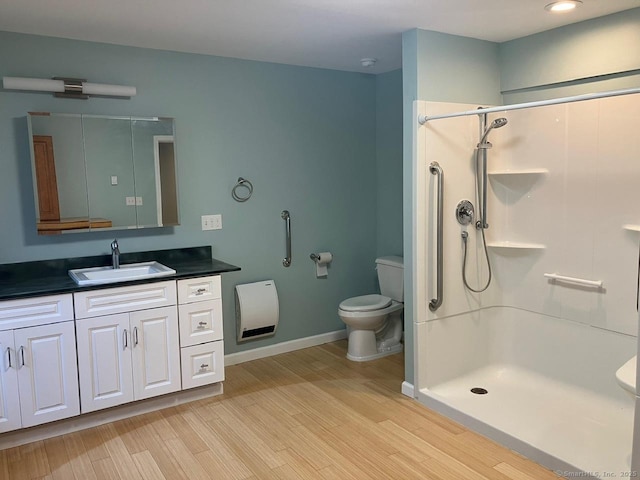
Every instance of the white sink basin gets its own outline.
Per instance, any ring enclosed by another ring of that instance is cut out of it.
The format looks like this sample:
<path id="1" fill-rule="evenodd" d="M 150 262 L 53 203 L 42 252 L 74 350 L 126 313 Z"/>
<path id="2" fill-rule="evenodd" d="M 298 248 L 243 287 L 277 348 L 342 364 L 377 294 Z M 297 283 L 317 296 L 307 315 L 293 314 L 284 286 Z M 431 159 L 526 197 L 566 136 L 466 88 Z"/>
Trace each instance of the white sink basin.
<path id="1" fill-rule="evenodd" d="M 74 281 L 79 285 L 96 285 L 145 279 L 165 276 L 175 274 L 175 270 L 157 262 L 146 262 L 122 265 L 117 269 L 113 269 L 111 266 L 97 267 L 69 270 L 69 274 Z"/>
<path id="2" fill-rule="evenodd" d="M 616 379 L 619 385 L 625 390 L 635 396 L 636 394 L 636 356 L 634 356 L 616 371 Z"/>

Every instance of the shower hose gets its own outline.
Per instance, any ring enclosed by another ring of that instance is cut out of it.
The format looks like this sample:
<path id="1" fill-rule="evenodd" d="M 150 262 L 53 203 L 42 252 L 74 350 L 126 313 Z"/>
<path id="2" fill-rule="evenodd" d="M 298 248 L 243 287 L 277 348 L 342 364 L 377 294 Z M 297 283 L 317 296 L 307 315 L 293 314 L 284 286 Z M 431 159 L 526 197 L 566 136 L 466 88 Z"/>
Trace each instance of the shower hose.
<path id="1" fill-rule="evenodd" d="M 476 290 L 469 285 L 466 276 L 467 242 L 468 238 L 468 233 L 465 231 L 462 232 L 462 236 L 464 251 L 462 267 L 462 276 L 463 282 L 466 288 L 475 293 L 480 293 L 485 291 L 490 285 L 492 278 L 492 271 L 486 243 L 484 227 L 483 225 L 486 219 L 484 217 L 485 213 L 483 208 L 479 227 L 481 234 L 483 248 L 488 269 L 488 278 L 485 286 Z M 476 151 L 476 185 L 479 198 L 480 196 L 480 170 L 479 159 L 480 147 Z M 480 201 L 478 199 L 478 205 L 480 205 Z M 487 188 L 485 184 L 483 188 Z"/>

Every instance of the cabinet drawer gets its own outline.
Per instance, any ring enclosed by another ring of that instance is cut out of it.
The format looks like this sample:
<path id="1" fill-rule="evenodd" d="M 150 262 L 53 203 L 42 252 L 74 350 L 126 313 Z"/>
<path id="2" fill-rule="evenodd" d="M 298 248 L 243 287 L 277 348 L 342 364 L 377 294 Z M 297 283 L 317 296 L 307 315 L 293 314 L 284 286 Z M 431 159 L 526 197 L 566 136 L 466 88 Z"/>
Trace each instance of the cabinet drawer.
<path id="1" fill-rule="evenodd" d="M 217 341 L 204 344 L 187 347 L 181 349 L 182 387 L 186 389 L 215 383 L 224 380 L 224 348 L 223 341 Z"/>
<path id="2" fill-rule="evenodd" d="M 117 313 L 121 313 L 172 305 L 176 305 L 176 281 L 166 281 L 153 283 L 74 293 L 74 300 L 76 319 L 87 318 Z"/>
<path id="3" fill-rule="evenodd" d="M 178 300 L 180 304 L 183 304 L 221 298 L 221 282 L 219 274 L 214 276 L 187 279 L 183 280 L 178 280 Z"/>
<path id="4" fill-rule="evenodd" d="M 5 301 L 0 302 L 0 331 L 5 330 L 56 323 L 71 320 L 73 320 L 73 303 L 71 294 L 65 294 L 63 295 L 57 295 Z"/>
<path id="5" fill-rule="evenodd" d="M 222 304 L 221 298 L 202 302 L 193 303 L 179 306 L 180 347 L 184 347 L 223 339 Z"/>

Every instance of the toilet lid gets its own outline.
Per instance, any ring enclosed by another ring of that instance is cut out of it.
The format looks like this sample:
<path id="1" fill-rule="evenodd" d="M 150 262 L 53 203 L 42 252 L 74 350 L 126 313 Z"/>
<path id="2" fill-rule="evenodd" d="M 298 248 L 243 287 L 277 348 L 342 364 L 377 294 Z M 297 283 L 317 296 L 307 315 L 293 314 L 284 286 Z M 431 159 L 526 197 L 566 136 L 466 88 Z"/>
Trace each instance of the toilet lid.
<path id="1" fill-rule="evenodd" d="M 384 296 L 375 294 L 366 295 L 350 298 L 340 303 L 339 307 L 341 310 L 354 312 L 359 311 L 370 311 L 385 308 L 391 304 L 391 298 Z"/>

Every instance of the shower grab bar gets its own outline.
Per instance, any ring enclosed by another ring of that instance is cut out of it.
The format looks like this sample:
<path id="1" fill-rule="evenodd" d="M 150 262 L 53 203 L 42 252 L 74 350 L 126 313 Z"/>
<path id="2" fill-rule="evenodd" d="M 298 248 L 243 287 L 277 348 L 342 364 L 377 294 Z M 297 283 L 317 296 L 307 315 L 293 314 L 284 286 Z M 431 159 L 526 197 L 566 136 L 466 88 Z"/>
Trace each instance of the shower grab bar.
<path id="1" fill-rule="evenodd" d="M 585 286 L 592 287 L 596 287 L 601 288 L 603 285 L 603 281 L 599 280 L 590 280 L 579 278 L 564 276 L 554 273 L 544 273 L 544 277 L 554 280 Z"/>
<path id="2" fill-rule="evenodd" d="M 437 262 L 436 271 L 437 269 L 436 280 L 437 286 L 436 297 L 429 302 L 429 307 L 430 311 L 434 312 L 442 305 L 443 297 L 443 180 L 444 174 L 442 169 L 438 162 L 432 162 L 429 166 L 430 173 L 437 176 L 437 201 L 438 205 L 437 214 L 437 241 L 436 252 Z"/>
<path id="3" fill-rule="evenodd" d="M 282 262 L 284 267 L 290 267 L 292 259 L 291 248 L 291 225 L 290 214 L 288 210 L 281 211 L 281 219 L 285 220 L 286 240 L 285 239 L 286 247 L 286 256 Z"/>

